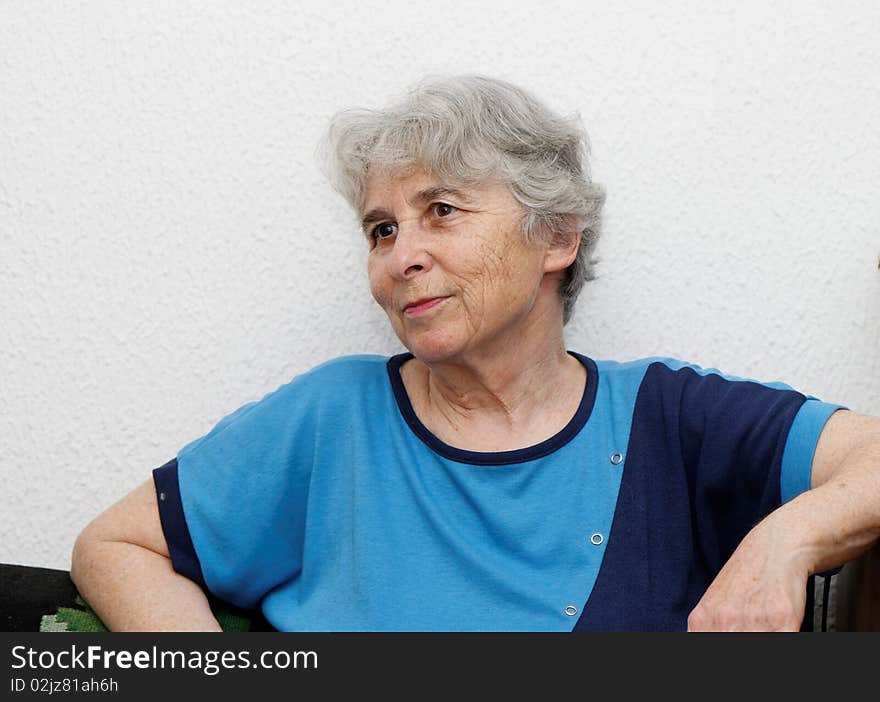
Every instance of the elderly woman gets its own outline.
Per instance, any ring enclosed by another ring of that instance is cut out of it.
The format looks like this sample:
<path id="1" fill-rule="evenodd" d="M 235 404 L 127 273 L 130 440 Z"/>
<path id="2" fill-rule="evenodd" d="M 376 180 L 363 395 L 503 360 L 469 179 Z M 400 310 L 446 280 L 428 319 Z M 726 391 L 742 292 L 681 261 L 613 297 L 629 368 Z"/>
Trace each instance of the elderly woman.
<path id="1" fill-rule="evenodd" d="M 860 555 L 880 534 L 880 422 L 776 384 L 744 380 L 669 358 L 601 362 L 566 348 L 562 331 L 584 282 L 592 278 L 603 193 L 587 172 L 585 135 L 576 120 L 559 118 L 522 90 L 502 81 L 466 76 L 423 82 L 389 110 L 342 112 L 331 123 L 324 152 L 331 180 L 357 213 L 367 245 L 370 288 L 407 352 L 389 357 L 362 355 L 332 359 L 227 416 L 84 529 L 73 551 L 72 576 L 84 596 L 111 629 L 219 629 L 204 591 L 242 607 L 260 607 L 270 624 L 285 630 L 592 630 L 799 629 L 803 615 L 807 577 Z"/>

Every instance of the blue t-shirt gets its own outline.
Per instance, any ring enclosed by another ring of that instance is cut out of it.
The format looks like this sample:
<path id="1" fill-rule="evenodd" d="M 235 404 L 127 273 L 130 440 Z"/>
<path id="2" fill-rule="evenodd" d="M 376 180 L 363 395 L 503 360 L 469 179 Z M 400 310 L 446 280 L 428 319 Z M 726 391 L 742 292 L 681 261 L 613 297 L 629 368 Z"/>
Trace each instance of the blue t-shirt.
<path id="1" fill-rule="evenodd" d="M 525 449 L 491 453 L 462 450 L 441 442 L 417 419 L 398 370 L 412 355 L 343 357 L 324 363 L 221 420 L 211 432 L 181 449 L 176 459 L 153 471 L 161 520 L 174 568 L 221 599 L 246 608 L 259 606 L 274 628 L 293 631 L 685 630 L 689 613 L 745 534 L 768 513 L 809 488 L 813 452 L 826 419 L 839 407 L 807 397 L 784 384 L 743 380 L 669 358 L 648 358 L 629 362 L 597 361 L 570 351 L 586 368 L 586 388 L 576 414 L 557 435 Z"/>

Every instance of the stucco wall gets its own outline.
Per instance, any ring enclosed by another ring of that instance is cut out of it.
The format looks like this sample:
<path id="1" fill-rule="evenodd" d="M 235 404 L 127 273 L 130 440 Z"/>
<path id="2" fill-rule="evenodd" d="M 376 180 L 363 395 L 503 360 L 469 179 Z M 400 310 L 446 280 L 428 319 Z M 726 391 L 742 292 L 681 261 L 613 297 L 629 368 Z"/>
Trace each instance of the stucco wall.
<path id="1" fill-rule="evenodd" d="M 394 353 L 401 347 L 367 292 L 365 254 L 352 214 L 322 180 L 311 154 L 329 115 L 345 106 L 378 106 L 427 72 L 481 72 L 518 82 L 562 112 L 579 111 L 592 137 L 594 175 L 608 190 L 599 280 L 587 287 L 567 334 L 568 346 L 600 359 L 671 355 L 742 377 L 784 381 L 812 395 L 880 415 L 880 206 L 877 195 L 880 154 L 880 4 L 869 2 L 732 3 L 723 11 L 715 3 L 547 2 L 529 13 L 505 2 L 416 3 L 391 0 L 382 3 L 164 2 L 2 3 L 0 12 L 0 460 L 3 483 L 0 561 L 67 568 L 73 539 L 85 523 L 232 410 L 330 356 L 357 352 Z"/>

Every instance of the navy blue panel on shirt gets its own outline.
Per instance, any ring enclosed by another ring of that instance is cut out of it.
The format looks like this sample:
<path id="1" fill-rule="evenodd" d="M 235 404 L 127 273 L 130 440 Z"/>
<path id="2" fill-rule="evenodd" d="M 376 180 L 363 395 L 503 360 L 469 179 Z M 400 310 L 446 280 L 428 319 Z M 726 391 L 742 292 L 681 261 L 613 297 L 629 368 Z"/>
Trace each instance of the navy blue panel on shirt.
<path id="1" fill-rule="evenodd" d="M 598 579 L 574 630 L 589 631 L 685 631 L 689 614 L 749 529 L 780 505 L 780 469 L 788 431 L 806 397 L 794 390 L 786 391 L 750 381 L 732 381 L 717 373 L 701 374 L 686 366 L 675 370 L 661 361 L 650 364 L 637 396 L 625 466 L 609 542 Z"/>
<path id="2" fill-rule="evenodd" d="M 196 554 L 182 507 L 178 478 L 178 462 L 176 458 L 153 470 L 153 475 L 157 496 L 160 519 L 174 570 L 179 573 L 198 583 L 202 588 L 207 589 L 199 560 Z"/>

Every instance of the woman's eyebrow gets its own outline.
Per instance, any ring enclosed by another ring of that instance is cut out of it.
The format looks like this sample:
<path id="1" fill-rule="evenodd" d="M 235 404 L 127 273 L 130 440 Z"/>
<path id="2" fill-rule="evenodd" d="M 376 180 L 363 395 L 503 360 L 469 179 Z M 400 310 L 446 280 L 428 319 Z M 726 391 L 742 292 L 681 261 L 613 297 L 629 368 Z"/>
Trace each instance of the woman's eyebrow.
<path id="1" fill-rule="evenodd" d="M 468 196 L 464 191 L 454 188 L 443 186 L 434 186 L 418 191 L 413 198 L 413 202 L 419 204 L 423 204 L 438 198 L 449 197 L 453 197 L 467 204 L 473 204 L 473 199 Z M 373 208 L 364 215 L 361 221 L 362 228 L 365 230 L 373 223 L 387 219 L 393 219 L 394 215 L 389 210 L 382 208 Z"/>

